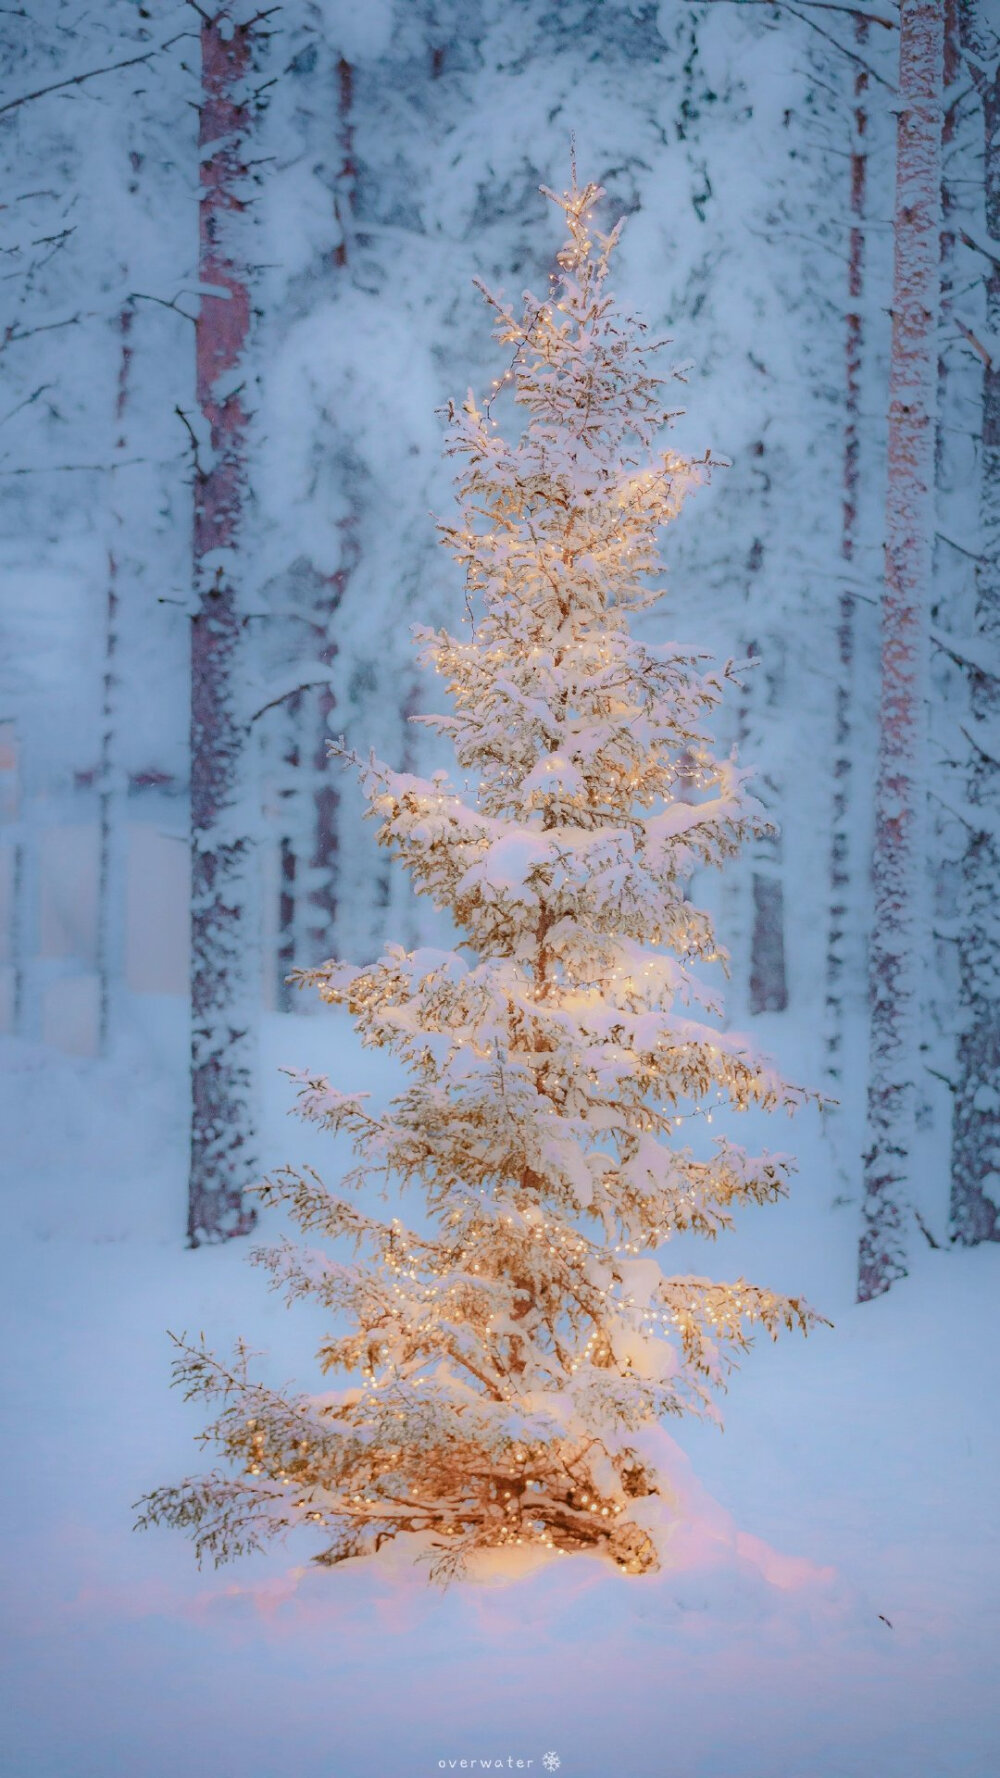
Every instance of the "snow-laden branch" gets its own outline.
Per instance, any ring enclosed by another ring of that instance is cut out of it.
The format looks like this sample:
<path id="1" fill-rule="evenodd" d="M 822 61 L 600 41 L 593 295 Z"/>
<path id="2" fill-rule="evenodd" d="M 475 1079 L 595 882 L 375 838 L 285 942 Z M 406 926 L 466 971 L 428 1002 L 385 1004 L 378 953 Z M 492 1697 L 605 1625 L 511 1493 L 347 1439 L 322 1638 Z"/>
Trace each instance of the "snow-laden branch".
<path id="1" fill-rule="evenodd" d="M 832 0 L 798 0 L 797 6 L 789 0 L 711 0 L 712 4 L 764 5 L 774 12 L 779 7 L 815 31 L 850 61 L 858 66 L 881 86 L 894 93 L 899 89 L 870 62 L 831 34 L 805 12 L 799 10 L 799 6 L 842 11 L 892 29 L 898 28 L 899 20 L 898 14 L 892 15 L 848 4 L 835 6 Z"/>
<path id="2" fill-rule="evenodd" d="M 54 92 L 80 85 L 97 77 L 129 67 L 148 63 L 152 59 L 169 48 L 187 33 L 177 33 L 168 39 L 144 52 L 128 58 L 74 75 L 19 96 L 0 104 L 0 115 Z"/>
<path id="3" fill-rule="evenodd" d="M 274 693 L 247 718 L 248 725 L 255 722 L 268 711 L 280 705 L 301 692 L 316 687 L 334 684 L 337 680 L 332 672 L 318 672 L 311 677 L 304 680 L 296 676 L 293 683 Z"/>
<path id="4" fill-rule="evenodd" d="M 974 235 L 967 229 L 963 228 L 959 232 L 963 244 L 987 259 L 994 265 L 1000 266 L 1000 243 L 992 238 Z"/>
<path id="5" fill-rule="evenodd" d="M 332 748 L 356 772 L 380 843 L 397 851 L 419 891 L 450 912 L 463 937 L 453 950 L 393 946 L 361 968 L 332 960 L 292 978 L 350 1014 L 364 1046 L 386 1050 L 404 1070 L 404 1085 L 385 1107 L 311 1072 L 296 1074 L 299 1114 L 352 1146 L 355 1163 L 331 1193 L 308 1167 L 277 1169 L 260 1193 L 335 1250 L 283 1242 L 258 1257 L 289 1301 L 308 1297 L 334 1318 L 317 1356 L 346 1386 L 308 1399 L 270 1393 L 199 1348 L 185 1350 L 179 1380 L 218 1403 L 209 1435 L 234 1471 L 156 1492 L 144 1517 L 189 1529 L 198 1547 L 224 1557 L 293 1523 L 324 1528 L 323 1565 L 372 1552 L 398 1537 L 448 1579 L 478 1553 L 524 1544 L 554 1555 L 590 1550 L 632 1575 L 659 1565 L 665 1485 L 635 1439 L 665 1414 L 715 1415 L 714 1395 L 757 1331 L 808 1330 L 818 1319 L 804 1302 L 747 1284 L 664 1274 L 658 1251 L 677 1234 L 720 1235 L 739 1206 L 783 1197 L 794 1165 L 786 1154 L 750 1154 L 710 1128 L 727 1110 L 797 1110 L 813 1098 L 724 1023 L 723 998 L 697 962 L 725 966 L 710 916 L 686 897 L 694 868 L 723 864 L 769 822 L 735 759 L 716 752 L 711 726 L 738 673 L 687 644 L 638 642 L 629 621 L 661 597 L 658 533 L 710 469 L 659 446 L 673 410 L 641 325 L 618 310 L 605 282 L 616 237 L 595 228 L 598 188 L 574 186 L 555 201 L 568 224 L 555 290 L 518 311 L 490 299 L 508 378 L 526 423 L 508 440 L 473 394 L 446 409 L 460 510 L 442 536 L 464 571 L 472 637 L 422 630 L 417 643 L 450 692 L 450 713 L 425 719 L 450 740 L 466 784 L 460 795 L 443 770 L 426 777 Z M 368 1209 L 403 1193 L 418 1198 L 418 1217 Z M 304 688 L 281 685 L 255 715 Z"/>

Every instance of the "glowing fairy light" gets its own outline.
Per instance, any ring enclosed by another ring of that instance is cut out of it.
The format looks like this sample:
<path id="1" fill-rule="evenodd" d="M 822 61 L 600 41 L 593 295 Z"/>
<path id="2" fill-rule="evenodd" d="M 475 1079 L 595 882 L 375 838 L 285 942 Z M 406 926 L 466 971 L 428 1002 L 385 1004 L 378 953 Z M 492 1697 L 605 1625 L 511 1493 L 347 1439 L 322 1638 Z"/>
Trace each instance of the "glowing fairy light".
<path id="1" fill-rule="evenodd" d="M 753 813 L 739 768 L 714 756 L 710 731 L 723 683 L 695 648 L 638 643 L 628 621 L 655 597 L 658 528 L 705 471 L 648 444 L 668 416 L 640 329 L 609 300 L 605 277 L 616 237 L 596 230 L 599 190 L 574 188 L 558 203 L 569 229 L 546 299 L 517 312 L 488 295 L 506 363 L 486 402 L 448 406 L 448 449 L 457 462 L 458 521 L 440 529 L 465 578 L 467 633 L 419 632 L 421 655 L 448 687 L 451 714 L 431 720 L 454 744 L 461 794 L 444 771 L 426 778 L 353 759 L 380 840 L 464 933 L 455 951 L 393 947 L 358 970 L 332 961 L 295 978 L 350 1013 L 365 1045 L 388 1050 L 407 1068 L 407 1087 L 385 1108 L 314 1075 L 295 1076 L 302 1116 L 353 1144 L 358 1164 L 333 1191 L 307 1168 L 281 1167 L 259 1188 L 263 1206 L 282 1203 L 309 1239 L 258 1255 L 288 1297 L 311 1296 L 334 1315 L 318 1355 L 325 1388 L 311 1397 L 266 1390 L 252 1382 L 245 1352 L 230 1362 L 182 1345 L 177 1372 L 190 1389 L 222 1400 L 212 1434 L 232 1472 L 157 1491 L 144 1515 L 192 1529 L 199 1552 L 223 1558 L 291 1524 L 323 1529 L 318 1560 L 329 1565 L 408 1536 L 444 1580 L 483 1550 L 601 1553 L 628 1574 L 657 1565 L 657 1535 L 633 1503 L 658 1499 L 656 1475 L 629 1444 L 629 1430 L 681 1410 L 701 1411 L 757 1328 L 811 1324 L 806 1305 L 748 1285 L 668 1276 L 656 1253 L 680 1231 L 717 1234 L 740 1203 L 772 1201 L 784 1192 L 789 1165 L 706 1133 L 720 1107 L 797 1106 L 806 1096 L 718 1027 L 721 1008 L 694 971 L 720 956 L 709 917 L 685 898 L 691 872 L 735 856 Z M 377 1192 L 401 1187 L 423 1201 L 418 1216 L 380 1214 Z M 489 407 L 503 393 L 524 420 L 508 443 Z"/>

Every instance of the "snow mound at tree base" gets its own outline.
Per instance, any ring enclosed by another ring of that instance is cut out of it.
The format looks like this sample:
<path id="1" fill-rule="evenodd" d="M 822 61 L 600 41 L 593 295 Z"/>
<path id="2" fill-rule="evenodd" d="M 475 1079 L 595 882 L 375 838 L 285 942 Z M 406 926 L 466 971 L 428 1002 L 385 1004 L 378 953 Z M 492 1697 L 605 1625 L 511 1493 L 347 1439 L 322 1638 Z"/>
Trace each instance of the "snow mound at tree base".
<path id="1" fill-rule="evenodd" d="M 665 1429 L 652 1427 L 630 1438 L 658 1479 L 658 1493 L 631 1504 L 628 1517 L 655 1543 L 660 1566 L 638 1575 L 626 1575 L 607 1554 L 595 1553 L 564 1554 L 530 1543 L 474 1552 L 451 1588 L 467 1596 L 521 1584 L 532 1577 L 554 1603 L 563 1592 L 615 1584 L 625 1600 L 638 1589 L 645 1607 L 686 1610 L 692 1581 L 722 1604 L 726 1597 L 758 1595 L 756 1611 L 781 1610 L 780 1600 L 770 1594 L 797 1594 L 819 1612 L 842 1615 L 862 1606 L 833 1566 L 820 1566 L 803 1557 L 784 1553 L 740 1527 L 736 1518 L 714 1500 L 698 1480 L 688 1457 Z M 289 1569 L 282 1578 L 272 1577 L 260 1588 L 236 1588 L 265 1612 L 298 1596 L 311 1608 L 323 1606 L 350 1573 L 349 1587 L 379 1597 L 385 1588 L 399 1587 L 410 1596 L 426 1587 L 429 1567 L 441 1545 L 430 1532 L 396 1537 L 373 1556 L 349 1559 L 338 1565 L 335 1576 L 310 1564 Z"/>

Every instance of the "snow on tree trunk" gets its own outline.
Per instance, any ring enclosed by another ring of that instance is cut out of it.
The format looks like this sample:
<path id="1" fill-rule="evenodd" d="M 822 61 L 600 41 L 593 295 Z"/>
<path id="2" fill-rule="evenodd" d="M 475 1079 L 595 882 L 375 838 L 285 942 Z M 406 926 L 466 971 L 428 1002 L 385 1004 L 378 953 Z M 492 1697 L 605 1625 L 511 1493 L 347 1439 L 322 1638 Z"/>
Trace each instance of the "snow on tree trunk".
<path id="1" fill-rule="evenodd" d="M 938 487 L 941 491 L 946 454 L 943 425 L 947 401 L 947 344 L 953 325 L 956 236 L 956 217 L 959 201 L 950 165 L 956 139 L 958 114 L 963 94 L 957 85 L 962 66 L 960 37 L 959 0 L 944 0 L 943 68 L 942 83 L 946 98 L 942 126 L 942 160 L 940 260 L 940 322 L 938 372 L 938 410 L 936 436 L 936 466 Z"/>
<path id="2" fill-rule="evenodd" d="M 241 703 L 245 674 L 245 625 L 240 603 L 238 543 L 246 489 L 246 411 L 241 392 L 241 365 L 251 323 L 248 272 L 234 246 L 234 222 L 244 208 L 246 110 L 245 81 L 250 68 L 250 30 L 220 14 L 203 18 L 201 30 L 202 84 L 200 123 L 199 279 L 202 289 L 196 332 L 196 392 L 210 453 L 195 469 L 194 568 L 197 605 L 191 632 L 191 1053 L 192 1115 L 188 1234 L 192 1246 L 248 1232 L 257 1214 L 244 1205 L 243 1192 L 255 1173 L 253 1108 L 256 1034 L 252 872 L 255 864 L 247 771 L 247 725 Z"/>
<path id="3" fill-rule="evenodd" d="M 118 757 L 117 708 L 121 671 L 119 661 L 123 519 L 121 490 L 112 478 L 111 516 L 113 532 L 108 551 L 99 771 L 99 863 L 98 910 L 99 1040 L 101 1051 L 106 1050 L 110 1039 L 112 999 L 124 976 L 124 932 L 126 919 L 124 869 L 126 774 Z M 126 303 L 117 317 L 120 348 L 115 397 L 114 468 L 120 466 L 126 447 L 126 417 L 133 350 L 134 303 Z"/>
<path id="4" fill-rule="evenodd" d="M 300 830 L 302 791 L 302 712 L 306 693 L 298 692 L 281 706 L 279 724 L 280 733 L 278 782 L 276 793 L 279 813 L 277 941 L 276 948 L 277 980 L 277 1007 L 287 1012 L 292 1006 L 292 989 L 288 979 L 300 956 L 298 937 L 302 869 L 296 838 Z"/>
<path id="5" fill-rule="evenodd" d="M 311 750 L 314 814 L 313 846 L 310 860 L 307 937 L 310 957 L 331 949 L 334 943 L 340 888 L 340 792 L 330 766 L 329 745 L 338 728 L 336 696 L 332 685 L 322 686 L 309 713 L 316 718 Z M 333 256 L 335 266 L 342 271 L 349 262 L 351 225 L 357 173 L 353 138 L 354 68 L 343 55 L 337 63 L 339 168 L 336 181 L 334 207 L 340 234 Z M 325 596 L 318 609 L 315 659 L 321 667 L 331 669 L 339 654 L 335 623 L 351 577 L 360 563 L 359 512 L 356 499 L 348 491 L 349 510 L 340 523 L 341 563 L 325 584 Z"/>
<path id="6" fill-rule="evenodd" d="M 340 229 L 340 237 L 334 252 L 334 262 L 340 269 L 348 265 L 350 226 L 354 207 L 357 172 L 354 148 L 354 126 L 352 113 L 354 101 L 354 68 L 346 58 L 341 55 L 337 67 L 338 97 L 338 139 L 341 158 L 335 187 L 334 210 Z"/>
<path id="7" fill-rule="evenodd" d="M 242 1349 L 232 1364 L 181 1343 L 177 1378 L 223 1404 L 210 1434 L 236 1469 L 155 1491 L 140 1521 L 188 1528 L 199 1552 L 223 1560 L 298 1524 L 325 1538 L 316 1560 L 327 1566 L 399 1538 L 443 1580 L 487 1552 L 598 1553 L 631 1575 L 656 1567 L 671 1525 L 670 1482 L 659 1468 L 655 1424 L 668 1413 L 714 1412 L 713 1392 L 755 1328 L 809 1327 L 816 1318 L 804 1302 L 746 1284 L 664 1274 L 654 1254 L 673 1233 L 724 1231 L 738 1202 L 771 1202 L 785 1192 L 791 1157 L 750 1153 L 709 1127 L 721 1106 L 794 1109 L 807 1096 L 722 1022 L 723 1004 L 693 966 L 720 960 L 710 915 L 685 896 L 694 870 L 725 863 L 766 823 L 741 766 L 715 753 L 709 726 L 734 677 L 690 643 L 637 641 L 628 620 L 660 599 L 658 535 L 708 468 L 655 446 L 671 417 L 669 378 L 654 375 L 641 325 L 618 308 L 605 283 L 615 239 L 594 229 L 595 186 L 554 197 L 570 227 L 550 290 L 517 314 L 487 292 L 507 367 L 488 403 L 449 404 L 449 452 L 460 459 L 458 519 L 441 534 L 465 573 L 468 632 L 419 631 L 421 653 L 448 685 L 454 714 L 422 718 L 452 742 L 464 795 L 441 770 L 429 778 L 357 762 L 379 839 L 464 932 L 460 950 L 392 946 L 362 969 L 332 962 L 305 973 L 327 1003 L 347 1005 L 366 1044 L 391 1051 L 407 1071 L 406 1088 L 383 1110 L 311 1073 L 298 1076 L 302 1116 L 352 1138 L 360 1163 L 334 1195 L 311 1169 L 283 1168 L 260 1189 L 265 1202 L 285 1201 L 301 1228 L 348 1240 L 355 1258 L 284 1244 L 256 1255 L 290 1296 L 313 1295 L 337 1317 L 318 1354 L 321 1369 L 349 1373 L 349 1388 L 291 1398 L 251 1381 Z M 382 1211 L 381 1182 L 418 1195 L 420 1229 Z M 508 444 L 493 409 L 511 386 L 519 411 Z"/>
<path id="8" fill-rule="evenodd" d="M 787 974 L 785 952 L 785 905 L 783 871 L 784 857 L 780 830 L 775 826 L 755 837 L 752 853 L 753 867 L 751 878 L 752 918 L 748 983 L 748 1004 L 751 1014 L 786 1010 L 788 1002 Z M 751 695 L 759 701 L 761 715 L 774 723 L 774 714 L 780 706 L 780 689 L 784 668 L 782 639 L 772 635 L 764 653 L 765 664 L 750 676 Z M 774 772 L 763 775 L 760 785 L 761 802 L 770 810 L 781 807 L 782 785 Z M 755 658 L 762 652 L 754 640 L 748 644 L 747 654 Z"/>
<path id="9" fill-rule="evenodd" d="M 331 949 L 334 943 L 339 896 L 339 825 L 340 793 L 330 765 L 329 745 L 336 732 L 337 699 L 333 686 L 324 684 L 308 708 L 313 725 L 310 758 L 313 788 L 313 840 L 309 866 L 310 887 L 307 898 L 306 935 L 310 956 Z M 342 564 L 327 581 L 315 623 L 315 662 L 324 669 L 332 669 L 338 654 L 335 620 L 351 574 L 359 560 L 356 513 L 350 513 L 340 526 Z"/>
<path id="10" fill-rule="evenodd" d="M 334 685 L 327 683 L 291 702 L 286 720 L 291 731 L 285 761 L 300 773 L 312 806 L 303 824 L 297 798 L 288 798 L 289 813 L 298 818 L 281 839 L 280 954 L 284 973 L 307 957 L 330 951 L 335 943 L 340 897 L 340 790 L 330 766 L 329 743 L 343 726 Z M 310 664 L 329 672 L 338 660 L 338 617 L 351 576 L 360 562 L 359 510 L 347 489 L 350 505 L 339 526 L 342 559 L 334 573 L 320 575 L 309 565 L 302 577 L 310 583 Z M 353 139 L 354 68 L 342 55 L 337 62 L 337 140 L 340 159 L 334 191 L 334 219 L 339 231 L 331 256 L 338 273 L 348 266 L 350 225 L 356 178 Z M 285 982 L 280 1000 L 289 1005 Z"/>
<path id="11" fill-rule="evenodd" d="M 981 450 L 981 531 L 975 575 L 975 653 L 983 665 L 970 667 L 971 740 L 964 815 L 971 827 L 963 859 L 959 940 L 959 1027 L 951 1160 L 951 1221 L 954 1238 L 965 1244 L 1000 1239 L 1000 787 L 1000 515 L 1000 37 L 965 7 L 962 14 L 963 46 L 982 107 L 984 130 L 985 213 L 987 244 L 998 257 L 987 262 L 985 330 L 989 356 L 983 372 Z"/>
<path id="12" fill-rule="evenodd" d="M 767 852 L 772 868 L 766 875 L 755 870 L 752 879 L 753 919 L 751 943 L 751 969 L 749 981 L 749 1002 L 751 1012 L 756 1013 L 786 1010 L 788 998 L 784 946 L 784 897 L 781 877 L 776 873 L 781 861 L 780 840 L 775 840 Z"/>
<path id="13" fill-rule="evenodd" d="M 845 950 L 854 871 L 851 855 L 852 786 L 854 733 L 856 593 L 853 585 L 845 580 L 839 595 L 837 633 L 837 671 L 834 722 L 833 795 L 829 861 L 829 906 L 825 978 L 825 1056 L 827 1072 L 834 1081 L 841 1080 L 843 1059 Z M 846 321 L 841 555 L 848 575 L 855 569 L 859 513 L 861 444 L 861 395 L 864 341 L 865 222 L 868 163 L 868 71 L 859 65 L 854 71 L 851 149 L 849 171 L 848 307 Z M 869 34 L 866 20 L 855 20 L 855 40 L 861 50 Z"/>
<path id="14" fill-rule="evenodd" d="M 873 868 L 874 912 L 869 961 L 871 1022 L 867 1138 L 858 1294 L 862 1302 L 881 1294 L 906 1272 L 910 1177 L 917 1150 L 915 1129 L 922 983 L 927 941 L 923 881 L 926 865 L 925 701 L 927 694 L 926 656 L 934 522 L 934 413 L 936 388 L 939 257 L 943 16 L 940 0 L 901 0 L 900 55 L 885 561 Z"/>

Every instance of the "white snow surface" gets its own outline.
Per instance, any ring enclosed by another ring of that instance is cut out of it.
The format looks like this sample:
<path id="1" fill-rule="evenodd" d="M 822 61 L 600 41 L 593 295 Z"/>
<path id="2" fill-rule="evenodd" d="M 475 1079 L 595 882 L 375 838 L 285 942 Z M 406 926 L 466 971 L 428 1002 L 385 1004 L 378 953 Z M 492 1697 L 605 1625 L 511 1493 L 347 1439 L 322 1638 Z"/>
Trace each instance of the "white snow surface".
<path id="1" fill-rule="evenodd" d="M 854 1305 L 854 1211 L 830 1206 L 833 1163 L 817 1118 L 800 1113 L 782 1145 L 797 1150 L 801 1168 L 788 1203 L 744 1213 L 714 1254 L 686 1239 L 674 1265 L 804 1291 L 835 1326 L 756 1347 L 723 1401 L 726 1432 L 687 1420 L 654 1437 L 676 1495 L 668 1563 L 658 1576 L 625 1579 L 592 1557 L 529 1559 L 517 1574 L 504 1554 L 443 1594 L 396 1552 L 329 1571 L 309 1567 L 309 1540 L 199 1574 L 185 1539 L 169 1531 L 132 1535 L 132 1503 L 148 1488 L 199 1470 L 201 1409 L 167 1393 L 168 1329 L 205 1334 L 220 1351 L 244 1334 L 269 1381 L 321 1387 L 311 1355 L 321 1323 L 313 1306 L 285 1307 L 246 1260 L 248 1244 L 182 1251 L 186 1118 L 181 1069 L 164 1066 L 185 1044 L 180 1007 L 165 1000 L 114 1060 L 91 1063 L 6 1039 L 7 1233 L 2 1294 L 7 1458 L 4 1468 L 4 1778 L 276 1778 L 428 1778 L 462 1760 L 526 1761 L 558 1753 L 565 1778 L 990 1778 L 1000 1766 L 994 1671 L 998 1632 L 997 1425 L 987 1407 L 1000 1377 L 995 1249 L 925 1252 L 887 1298 Z M 345 1015 L 330 1010 L 320 1019 L 275 1015 L 264 1023 L 261 1078 L 267 1103 L 265 1163 L 311 1159 L 334 1185 L 345 1148 L 287 1117 L 295 1091 L 279 1067 L 323 1069 L 340 1089 L 384 1099 L 394 1083 L 382 1055 L 360 1049 Z M 791 1060 L 800 1046 L 786 1025 L 776 1060 Z"/>

